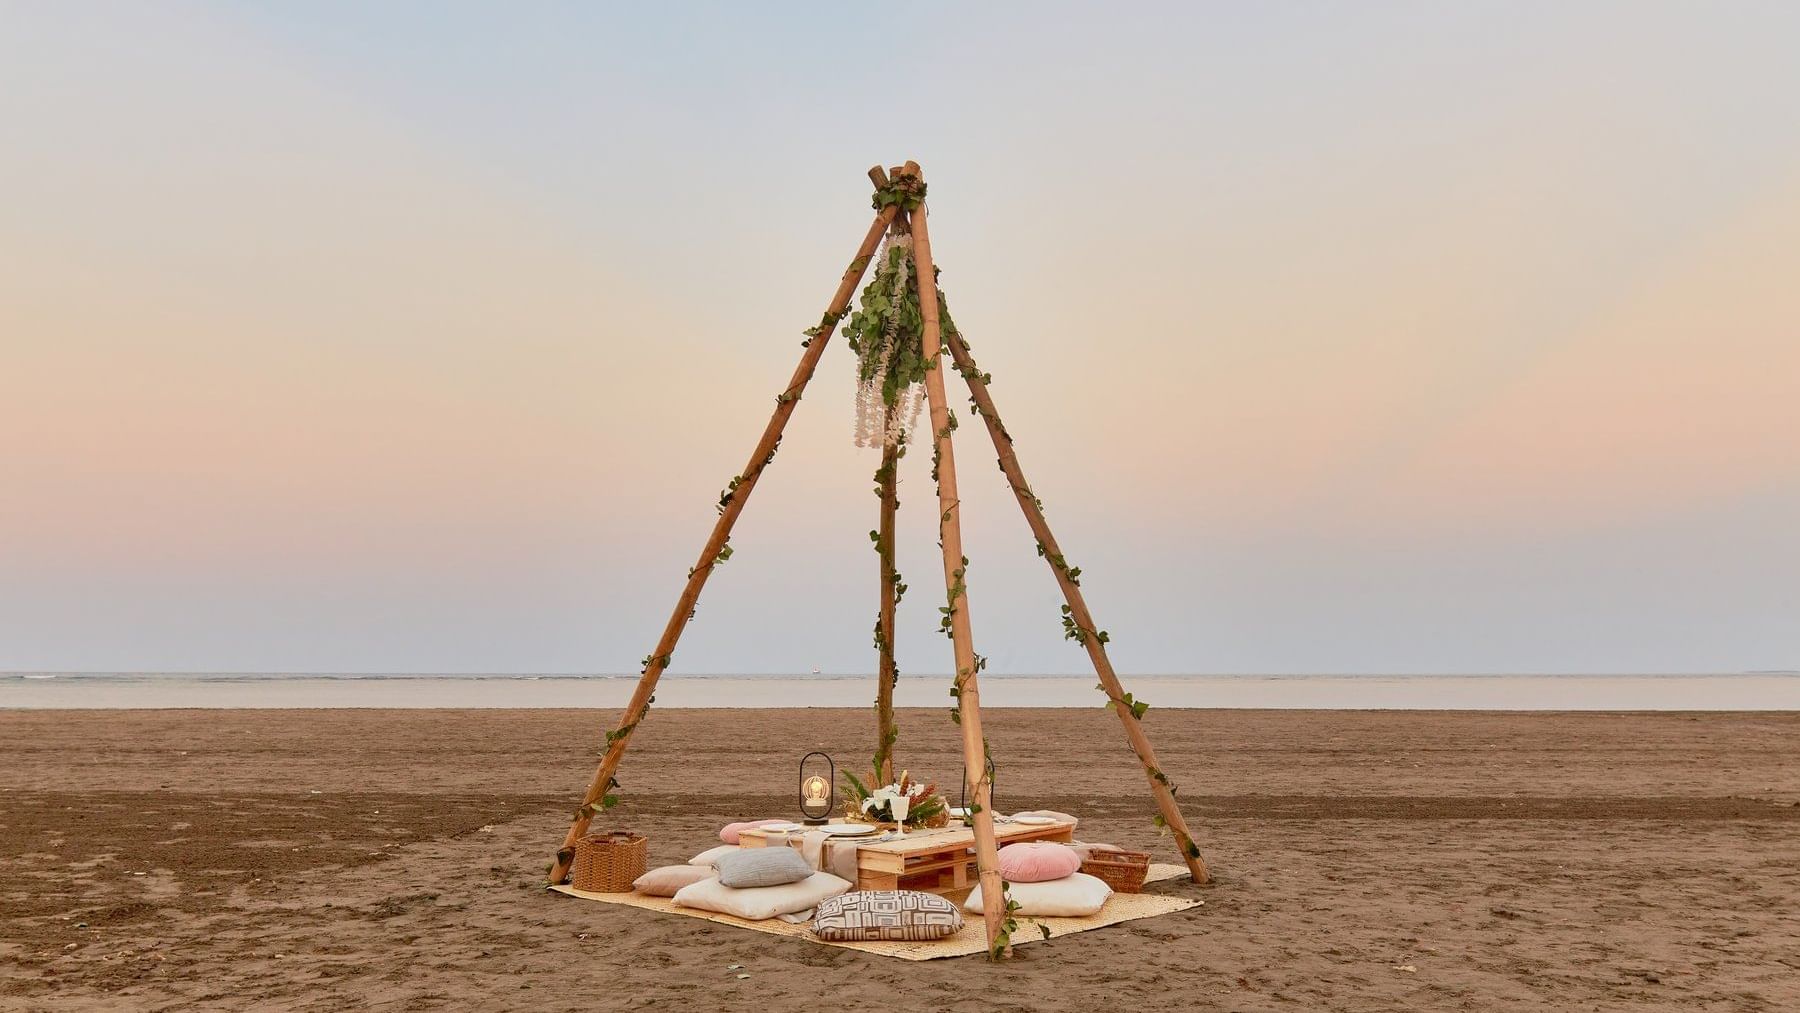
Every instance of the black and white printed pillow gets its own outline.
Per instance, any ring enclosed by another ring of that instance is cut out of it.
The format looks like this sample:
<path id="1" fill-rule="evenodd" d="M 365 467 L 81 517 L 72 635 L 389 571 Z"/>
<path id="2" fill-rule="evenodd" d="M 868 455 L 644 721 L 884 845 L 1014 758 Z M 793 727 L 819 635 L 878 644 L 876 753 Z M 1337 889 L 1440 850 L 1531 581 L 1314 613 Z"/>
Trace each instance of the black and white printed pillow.
<path id="1" fill-rule="evenodd" d="M 812 930 L 823 940 L 835 942 L 870 941 L 931 941 L 954 934 L 963 927 L 963 916 L 956 906 L 938 895 L 916 891 L 861 891 L 848 893 L 822 901 L 815 913 Z"/>

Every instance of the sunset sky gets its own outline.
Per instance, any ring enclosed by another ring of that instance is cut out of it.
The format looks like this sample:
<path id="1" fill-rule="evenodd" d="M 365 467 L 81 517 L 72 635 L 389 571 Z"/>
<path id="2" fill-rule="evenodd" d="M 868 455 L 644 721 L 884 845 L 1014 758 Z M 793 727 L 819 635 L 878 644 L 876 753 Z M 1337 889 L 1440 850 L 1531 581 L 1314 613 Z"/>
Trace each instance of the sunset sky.
<path id="1" fill-rule="evenodd" d="M 1133 672 L 1662 672 L 1800 668 L 1800 4 L 1056 4 L 888 5 L 9 3 L 0 15 L 0 670 L 621 672 L 650 651 L 713 520 L 717 493 L 744 462 L 869 218 L 867 166 L 917 158 L 930 180 L 933 242 L 952 304 L 1122 669 Z M 872 671 L 876 454 L 852 447 L 852 355 L 835 340 L 678 651 L 671 672 Z M 959 438 L 975 646 L 999 672 L 1078 672 L 1086 656 L 1061 638 L 1057 593 L 976 425 Z M 902 672 L 948 672 L 928 452 L 918 452 L 902 481 Z"/>

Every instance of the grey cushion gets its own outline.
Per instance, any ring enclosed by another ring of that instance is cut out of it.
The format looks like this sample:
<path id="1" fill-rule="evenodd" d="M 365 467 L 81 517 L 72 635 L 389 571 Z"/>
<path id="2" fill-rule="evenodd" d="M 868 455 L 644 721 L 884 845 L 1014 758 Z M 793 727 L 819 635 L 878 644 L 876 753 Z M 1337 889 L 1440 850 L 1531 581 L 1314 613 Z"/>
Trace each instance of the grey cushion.
<path id="1" fill-rule="evenodd" d="M 789 847 L 740 848 L 736 852 L 720 856 L 716 863 L 721 885 L 736 888 L 779 886 L 800 881 L 812 875 L 815 871 L 799 852 Z"/>
<path id="2" fill-rule="evenodd" d="M 815 912 L 813 930 L 821 939 L 839 942 L 880 940 L 897 941 L 923 941 L 939 939 L 957 932 L 963 927 L 963 918 L 956 906 L 943 897 L 917 891 L 863 891 L 844 894 L 821 902 Z"/>

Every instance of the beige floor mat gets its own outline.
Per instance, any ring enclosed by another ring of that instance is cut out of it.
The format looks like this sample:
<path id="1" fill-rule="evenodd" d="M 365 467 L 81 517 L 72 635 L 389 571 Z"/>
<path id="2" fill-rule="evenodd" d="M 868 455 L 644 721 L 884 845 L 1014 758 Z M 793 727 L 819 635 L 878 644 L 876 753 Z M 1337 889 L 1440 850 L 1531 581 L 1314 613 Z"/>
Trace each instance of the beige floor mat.
<path id="1" fill-rule="evenodd" d="M 670 899 L 644 896 L 634 893 L 587 893 L 564 884 L 550 889 L 577 898 L 711 921 L 780 936 L 804 939 L 814 943 L 911 960 L 925 960 L 985 953 L 986 948 L 984 926 L 980 916 L 967 917 L 963 930 L 944 939 L 928 942 L 827 942 L 816 938 L 805 924 L 792 924 L 776 919 L 749 921 L 734 916 L 674 906 Z M 1051 938 L 1202 906 L 1202 900 L 1149 893 L 1131 894 L 1115 893 L 1097 915 L 1079 918 L 1051 917 L 1021 920 L 1013 942 L 1018 946 L 1040 941 L 1044 938 L 1034 922 L 1049 928 Z M 1152 864 L 1145 883 L 1175 880 L 1187 874 L 1185 867 L 1171 864 Z"/>

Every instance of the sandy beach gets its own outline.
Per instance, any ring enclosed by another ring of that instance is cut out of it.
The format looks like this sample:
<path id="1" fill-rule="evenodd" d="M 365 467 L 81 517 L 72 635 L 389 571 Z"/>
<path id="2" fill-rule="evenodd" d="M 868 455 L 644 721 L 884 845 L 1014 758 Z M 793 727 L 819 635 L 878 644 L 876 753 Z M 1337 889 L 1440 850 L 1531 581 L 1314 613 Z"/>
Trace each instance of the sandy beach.
<path id="1" fill-rule="evenodd" d="M 1214 886 L 1157 886 L 1206 901 L 1199 909 L 1028 946 L 1004 966 L 973 958 L 914 964 L 545 894 L 540 881 L 612 714 L 593 710 L 0 711 L 0 1009 L 715 1009 L 843 1003 L 904 1010 L 1422 1009 L 1783 1010 L 1800 1004 L 1800 715 L 1789 713 L 1482 713 L 1153 710 L 1148 722 L 1218 877 Z M 867 710 L 667 710 L 645 722 L 622 772 L 626 801 L 613 821 L 650 834 L 652 862 L 684 860 L 729 819 L 787 814 L 796 758 L 811 747 L 865 765 L 872 725 Z M 1084 816 L 1083 837 L 1160 849 L 1139 775 L 1108 713 L 1092 710 L 993 710 L 988 719 L 1002 810 L 1053 807 Z M 900 759 L 913 770 L 954 782 L 961 760 L 943 709 L 903 711 Z"/>

